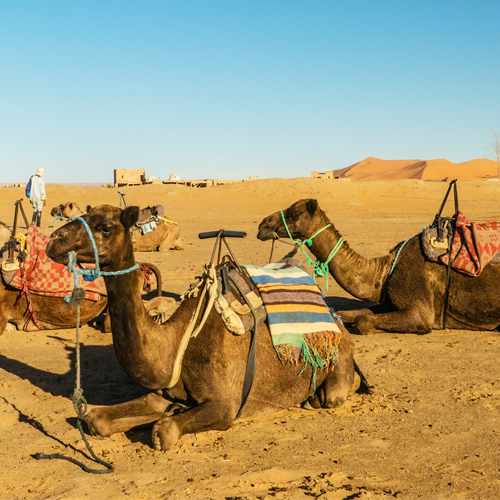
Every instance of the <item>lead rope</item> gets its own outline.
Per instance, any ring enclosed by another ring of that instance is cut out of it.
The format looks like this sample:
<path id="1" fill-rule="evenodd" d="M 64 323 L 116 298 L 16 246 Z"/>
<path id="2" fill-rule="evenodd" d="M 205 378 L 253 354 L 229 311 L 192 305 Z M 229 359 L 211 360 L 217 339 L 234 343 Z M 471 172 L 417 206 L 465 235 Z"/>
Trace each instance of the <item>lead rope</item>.
<path id="1" fill-rule="evenodd" d="M 73 463 L 81 467 L 86 473 L 103 474 L 114 472 L 114 466 L 96 456 L 87 440 L 81 423 L 85 420 L 87 409 L 87 402 L 83 394 L 83 390 L 81 386 L 80 341 L 79 337 L 80 319 L 80 305 L 85 296 L 85 290 L 80 287 L 75 287 L 70 298 L 69 305 L 77 305 L 76 322 L 76 346 L 75 350 L 76 356 L 76 377 L 74 390 L 71 399 L 77 415 L 77 426 L 86 447 L 95 462 L 106 467 L 106 470 L 93 469 L 89 468 L 83 463 L 77 460 L 58 453 L 47 455 L 42 453 L 38 453 L 34 456 L 37 460 L 44 459 L 62 459 Z"/>
<path id="2" fill-rule="evenodd" d="M 314 261 L 311 259 L 302 247 L 302 245 L 307 244 L 310 248 L 313 238 L 332 225 L 330 224 L 327 225 L 308 238 L 300 242 L 295 240 L 292 236 L 287 225 L 283 211 L 280 211 L 282 220 L 289 237 L 301 251 L 306 258 L 306 264 L 311 264 L 314 266 L 313 271 L 313 278 L 316 282 L 315 276 L 325 277 L 325 290 L 328 291 L 328 277 L 329 271 L 328 264 L 338 251 L 343 243 L 343 239 L 340 238 L 324 262 L 318 260 Z"/>
<path id="3" fill-rule="evenodd" d="M 112 272 L 108 272 L 100 271 L 98 254 L 96 245 L 91 231 L 84 219 L 80 217 L 73 219 L 81 221 L 85 228 L 92 244 L 96 264 L 94 269 L 80 269 L 76 268 L 76 254 L 72 250 L 68 255 L 68 270 L 74 274 L 74 288 L 72 294 L 64 299 L 71 306 L 77 305 L 76 318 L 76 345 L 75 349 L 76 357 L 76 377 L 74 390 L 71 399 L 75 410 L 77 414 L 77 426 L 87 449 L 95 462 L 107 468 L 105 470 L 91 469 L 81 462 L 75 459 L 59 454 L 48 454 L 38 453 L 33 456 L 36 460 L 44 459 L 62 459 L 73 463 L 79 466 L 86 472 L 96 474 L 104 474 L 114 472 L 115 470 L 114 466 L 96 456 L 86 438 L 82 425 L 86 418 L 87 406 L 87 402 L 83 394 L 83 390 L 81 386 L 80 340 L 79 336 L 80 322 L 80 305 L 85 297 L 85 289 L 79 286 L 78 274 L 82 274 L 84 281 L 93 281 L 100 276 L 122 275 L 137 269 L 138 263 L 128 269 Z"/>

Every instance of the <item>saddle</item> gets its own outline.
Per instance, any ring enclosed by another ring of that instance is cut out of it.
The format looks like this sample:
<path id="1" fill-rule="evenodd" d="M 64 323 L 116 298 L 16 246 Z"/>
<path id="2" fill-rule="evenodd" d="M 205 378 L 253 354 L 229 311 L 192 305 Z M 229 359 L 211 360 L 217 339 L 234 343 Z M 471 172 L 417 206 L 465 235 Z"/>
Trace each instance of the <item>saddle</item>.
<path id="1" fill-rule="evenodd" d="M 216 267 L 217 281 L 217 296 L 214 302 L 214 306 L 216 310 L 220 315 L 227 329 L 231 332 L 237 335 L 241 335 L 252 330 L 255 324 L 254 315 L 255 313 L 257 325 L 266 320 L 266 312 L 261 299 L 260 294 L 255 285 L 251 281 L 245 271 L 236 264 L 229 256 L 225 256 L 221 264 Z"/>
<path id="2" fill-rule="evenodd" d="M 137 223 L 142 223 L 148 220 L 151 216 L 160 217 L 164 217 L 164 209 L 163 205 L 156 205 L 152 206 L 148 206 L 142 209 L 140 209 Z"/>

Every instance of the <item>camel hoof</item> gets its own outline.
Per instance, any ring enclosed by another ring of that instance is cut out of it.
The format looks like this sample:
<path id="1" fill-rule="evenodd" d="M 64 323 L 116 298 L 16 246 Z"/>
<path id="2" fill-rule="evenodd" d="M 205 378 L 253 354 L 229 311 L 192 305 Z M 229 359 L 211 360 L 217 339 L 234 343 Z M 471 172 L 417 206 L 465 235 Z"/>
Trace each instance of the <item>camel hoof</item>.
<path id="1" fill-rule="evenodd" d="M 356 333 L 360 335 L 371 335 L 373 332 L 371 321 L 372 318 L 367 316 L 361 316 L 357 318 L 356 319 L 354 323 L 353 328 Z"/>
<path id="2" fill-rule="evenodd" d="M 301 406 L 303 408 L 301 409 L 311 410 L 315 410 L 317 409 L 312 406 L 311 406 L 308 400 L 304 401 Z"/>
<path id="3" fill-rule="evenodd" d="M 341 406 L 345 403 L 346 399 L 345 397 L 338 397 L 338 398 L 328 401 L 327 402 L 325 406 L 328 408 L 332 409 L 337 408 Z"/>
<path id="4" fill-rule="evenodd" d="M 166 451 L 171 449 L 182 435 L 178 426 L 171 418 L 167 418 L 157 422 L 153 428 L 152 439 L 152 443 L 155 450 L 160 451 Z"/>
<path id="5" fill-rule="evenodd" d="M 98 409 L 94 409 L 89 412 L 85 418 L 85 422 L 89 431 L 92 436 L 103 437 L 108 437 L 112 435 L 112 433 L 106 425 L 105 419 L 101 418 L 97 412 Z"/>

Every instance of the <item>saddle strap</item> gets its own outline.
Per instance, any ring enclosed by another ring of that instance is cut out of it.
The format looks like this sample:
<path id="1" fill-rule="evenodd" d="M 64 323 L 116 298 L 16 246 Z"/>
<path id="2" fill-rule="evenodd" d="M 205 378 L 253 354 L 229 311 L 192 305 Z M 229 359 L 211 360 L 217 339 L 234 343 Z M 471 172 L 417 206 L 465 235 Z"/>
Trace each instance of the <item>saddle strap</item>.
<path id="1" fill-rule="evenodd" d="M 235 418 L 235 420 L 240 417 L 245 406 L 254 381 L 256 369 L 256 352 L 257 326 L 257 316 L 248 298 L 239 288 L 236 282 L 229 277 L 232 283 L 247 303 L 248 308 L 249 307 L 254 319 L 254 327 L 253 327 L 251 340 L 247 363 L 243 385 L 242 392 L 242 402 Z"/>
<path id="2" fill-rule="evenodd" d="M 181 341 L 175 361 L 171 380 L 167 387 L 167 388 L 171 388 L 175 386 L 180 378 L 181 370 L 182 360 L 190 339 L 196 337 L 204 325 L 212 308 L 217 288 L 217 282 L 215 269 L 213 263 L 208 270 L 208 274 L 206 277 L 203 291 L 200 295 L 200 298 L 195 311 Z M 206 303 L 205 310 L 202 318 L 196 329 L 194 329 L 201 310 L 201 306 L 204 301 L 205 294 L 209 297 Z"/>

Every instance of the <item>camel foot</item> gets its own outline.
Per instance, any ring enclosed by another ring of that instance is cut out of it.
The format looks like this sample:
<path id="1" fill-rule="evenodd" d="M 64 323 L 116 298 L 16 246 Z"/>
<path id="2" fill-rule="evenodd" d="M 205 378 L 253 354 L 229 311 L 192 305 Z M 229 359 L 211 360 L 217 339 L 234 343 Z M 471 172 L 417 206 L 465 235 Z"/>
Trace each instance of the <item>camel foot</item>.
<path id="1" fill-rule="evenodd" d="M 113 433 L 106 424 L 106 419 L 101 418 L 98 409 L 92 409 L 87 415 L 85 419 L 87 426 L 89 431 L 92 436 L 105 437 L 110 437 Z"/>
<path id="2" fill-rule="evenodd" d="M 373 326 L 373 320 L 374 316 L 359 316 L 354 320 L 353 328 L 356 333 L 360 335 L 370 335 L 376 332 Z"/>
<path id="3" fill-rule="evenodd" d="M 302 409 L 311 410 L 315 410 L 318 408 L 314 408 L 309 402 L 309 400 L 307 400 L 303 402 L 301 406 Z"/>
<path id="4" fill-rule="evenodd" d="M 172 448 L 182 435 L 181 431 L 175 422 L 170 418 L 166 418 L 157 422 L 153 428 L 152 439 L 152 443 L 155 450 L 160 451 L 166 451 Z"/>

